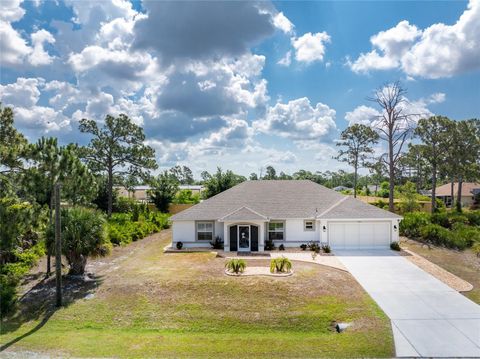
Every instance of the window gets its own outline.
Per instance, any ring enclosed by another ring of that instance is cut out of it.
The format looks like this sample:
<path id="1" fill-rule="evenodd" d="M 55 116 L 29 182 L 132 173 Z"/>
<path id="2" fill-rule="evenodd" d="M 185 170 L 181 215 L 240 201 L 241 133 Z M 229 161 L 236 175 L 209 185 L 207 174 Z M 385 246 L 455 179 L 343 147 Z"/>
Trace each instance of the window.
<path id="1" fill-rule="evenodd" d="M 197 222 L 197 240 L 202 241 L 212 241 L 213 239 L 213 222 Z"/>
<path id="2" fill-rule="evenodd" d="M 307 231 L 314 231 L 315 229 L 315 222 L 312 220 L 308 220 L 304 221 L 304 230 Z"/>
<path id="3" fill-rule="evenodd" d="M 272 240 L 276 240 L 281 241 L 279 240 L 284 240 L 284 222 L 270 222 L 268 226 L 268 239 Z"/>

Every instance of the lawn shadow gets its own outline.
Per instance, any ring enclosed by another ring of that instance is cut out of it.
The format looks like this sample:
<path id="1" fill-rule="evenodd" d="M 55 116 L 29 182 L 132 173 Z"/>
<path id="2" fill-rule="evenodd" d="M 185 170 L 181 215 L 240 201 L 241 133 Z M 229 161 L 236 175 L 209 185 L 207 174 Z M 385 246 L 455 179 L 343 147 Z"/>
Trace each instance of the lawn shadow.
<path id="1" fill-rule="evenodd" d="M 27 332 L 5 343 L 0 345 L 0 353 L 18 342 L 34 333 L 43 327 L 57 310 L 56 303 L 56 286 L 55 277 L 53 276 L 40 281 L 26 292 L 18 299 L 17 308 L 4 318 L 2 318 L 0 334 L 4 334 L 16 331 L 19 328 L 26 322 L 39 320 L 41 318 L 40 322 L 33 328 Z M 63 298 L 63 308 L 67 307 L 79 299 L 83 299 L 89 295 L 94 293 L 103 282 L 103 276 L 89 276 L 83 277 L 67 276 L 63 276 L 62 280 Z"/>

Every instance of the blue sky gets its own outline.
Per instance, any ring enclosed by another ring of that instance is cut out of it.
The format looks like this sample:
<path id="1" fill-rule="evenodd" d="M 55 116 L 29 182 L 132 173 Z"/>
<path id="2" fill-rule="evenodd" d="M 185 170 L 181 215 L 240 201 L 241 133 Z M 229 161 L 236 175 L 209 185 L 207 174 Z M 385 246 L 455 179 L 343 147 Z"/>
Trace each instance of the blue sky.
<path id="1" fill-rule="evenodd" d="M 385 83 L 399 80 L 408 90 L 407 111 L 424 115 L 442 114 L 454 119 L 480 118 L 480 1 L 396 1 L 241 2 L 130 2 L 126 0 L 98 1 L 35 1 L 5 0 L 0 3 L 0 101 L 15 108 L 17 127 L 33 141 L 40 136 L 57 136 L 62 143 L 75 142 L 83 144 L 89 139 L 77 130 L 80 118 L 92 118 L 101 122 L 107 113 L 114 114 L 125 113 L 145 128 L 147 143 L 155 148 L 160 166 L 166 168 L 178 163 L 188 165 L 198 174 L 204 170 L 213 171 L 217 166 L 247 175 L 269 165 L 289 173 L 302 168 L 313 171 L 335 170 L 346 166 L 332 159 L 336 152 L 335 141 L 342 130 L 352 123 L 370 123 L 379 110 L 365 98 Z M 380 144 L 376 153 L 383 152 Z"/>

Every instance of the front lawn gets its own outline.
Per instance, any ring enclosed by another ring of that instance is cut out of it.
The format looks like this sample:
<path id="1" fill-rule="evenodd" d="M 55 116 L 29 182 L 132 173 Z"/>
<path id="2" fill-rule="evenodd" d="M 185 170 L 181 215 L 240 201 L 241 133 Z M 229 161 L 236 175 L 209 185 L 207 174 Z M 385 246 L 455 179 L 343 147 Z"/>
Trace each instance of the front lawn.
<path id="1" fill-rule="evenodd" d="M 409 240 L 406 242 L 402 242 L 400 246 L 405 247 L 411 250 L 448 271 L 467 281 L 473 285 L 473 289 L 472 291 L 461 293 L 480 305 L 480 259 L 475 255 L 471 249 L 466 249 L 462 251 L 432 246 L 429 248 L 414 240 Z"/>
<path id="2" fill-rule="evenodd" d="M 17 352 L 27 351 L 44 352 L 50 355 L 90 357 L 235 357 L 392 357 L 394 353 L 390 322 L 374 302 L 348 273 L 309 263 L 293 262 L 295 275 L 286 278 L 254 277 L 235 278 L 223 275 L 224 260 L 208 253 L 163 254 L 162 251 L 170 239 L 170 231 L 163 232 L 127 246 L 114 249 L 113 255 L 93 262 L 91 267 L 98 276 L 98 283 L 92 299 L 83 299 L 86 293 L 79 289 L 69 305 L 57 311 L 43 304 L 45 299 L 32 301 L 22 307 L 23 313 L 3 322 L 0 342 L 8 351 Z M 334 320 L 354 322 L 354 326 L 339 335 L 331 329 Z M 255 260 L 255 265 L 268 265 L 268 261 Z"/>

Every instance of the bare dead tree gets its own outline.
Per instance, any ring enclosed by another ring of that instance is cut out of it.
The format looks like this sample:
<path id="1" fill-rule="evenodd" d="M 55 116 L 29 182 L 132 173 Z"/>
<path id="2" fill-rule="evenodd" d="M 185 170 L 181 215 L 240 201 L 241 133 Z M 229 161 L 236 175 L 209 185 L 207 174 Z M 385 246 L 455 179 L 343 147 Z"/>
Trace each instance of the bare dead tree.
<path id="1" fill-rule="evenodd" d="M 381 108 L 381 114 L 375 118 L 373 124 L 380 136 L 380 139 L 387 142 L 388 150 L 384 160 L 388 168 L 389 180 L 389 210 L 393 212 L 394 208 L 394 192 L 395 170 L 397 164 L 400 159 L 403 147 L 412 134 L 415 126 L 415 119 L 421 115 L 408 113 L 406 108 L 408 104 L 407 100 L 405 96 L 407 92 L 398 81 L 390 84 L 386 84 L 375 90 L 372 97 L 366 99 L 375 103 Z"/>

